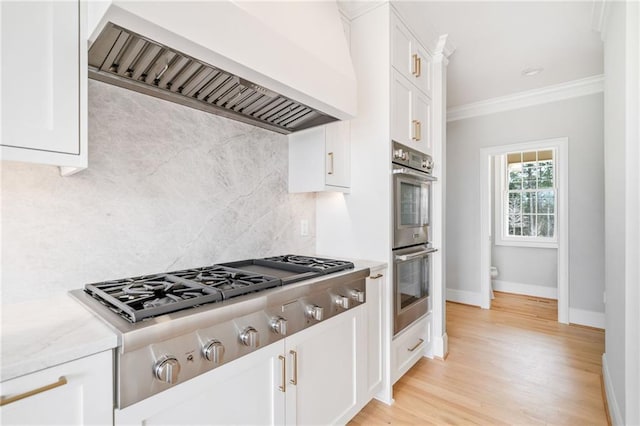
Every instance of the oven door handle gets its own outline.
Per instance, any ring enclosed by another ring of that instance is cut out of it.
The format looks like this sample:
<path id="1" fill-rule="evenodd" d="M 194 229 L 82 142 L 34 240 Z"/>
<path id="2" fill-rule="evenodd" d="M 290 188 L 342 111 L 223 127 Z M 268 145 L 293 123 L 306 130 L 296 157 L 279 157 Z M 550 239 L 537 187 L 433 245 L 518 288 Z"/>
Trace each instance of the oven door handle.
<path id="1" fill-rule="evenodd" d="M 437 251 L 437 249 L 433 248 L 428 248 L 430 249 L 423 250 L 409 254 L 403 255 L 397 255 L 395 256 L 395 260 L 400 261 L 406 261 L 426 256 Z"/>
<path id="2" fill-rule="evenodd" d="M 417 171 L 407 168 L 397 168 L 393 167 L 392 174 L 406 175 L 419 178 L 420 180 L 427 181 L 437 181 L 437 178 L 425 173 Z"/>

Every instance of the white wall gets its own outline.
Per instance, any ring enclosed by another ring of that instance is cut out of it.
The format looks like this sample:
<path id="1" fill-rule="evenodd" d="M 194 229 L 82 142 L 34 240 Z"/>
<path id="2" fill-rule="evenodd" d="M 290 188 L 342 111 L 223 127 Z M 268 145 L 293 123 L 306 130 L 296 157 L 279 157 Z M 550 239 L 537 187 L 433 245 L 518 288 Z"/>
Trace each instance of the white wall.
<path id="1" fill-rule="evenodd" d="M 603 34 L 605 45 L 605 183 L 606 197 L 605 224 L 606 232 L 605 247 L 606 251 L 605 268 L 607 301 L 606 314 L 605 354 L 603 358 L 603 374 L 609 407 L 614 424 L 640 424 L 640 293 L 639 287 L 640 241 L 640 178 L 638 172 L 639 155 L 640 75 L 640 35 L 638 27 L 640 23 L 640 7 L 637 2 L 610 2 Z"/>
<path id="2" fill-rule="evenodd" d="M 295 252 L 313 253 L 315 249 L 315 234 L 301 238 L 297 225 L 301 219 L 309 219 L 309 230 L 315 230 L 315 196 L 311 194 L 287 194 L 288 143 L 285 136 L 95 81 L 89 81 L 89 169 L 71 177 L 61 178 L 56 167 L 2 162 L 1 203 L 2 257 L 2 303 L 12 303 L 34 298 L 45 298 L 54 294 L 81 287 L 86 283 L 254 257 Z"/>
<path id="3" fill-rule="evenodd" d="M 569 283 L 569 307 L 589 311 L 604 312 L 602 297 L 604 288 L 603 163 L 603 98 L 601 93 L 541 105 L 449 122 L 447 128 L 447 218 L 446 239 L 448 246 L 447 267 L 447 289 L 476 295 L 480 301 L 480 259 L 479 216 L 480 148 L 561 137 L 569 137 Z"/>

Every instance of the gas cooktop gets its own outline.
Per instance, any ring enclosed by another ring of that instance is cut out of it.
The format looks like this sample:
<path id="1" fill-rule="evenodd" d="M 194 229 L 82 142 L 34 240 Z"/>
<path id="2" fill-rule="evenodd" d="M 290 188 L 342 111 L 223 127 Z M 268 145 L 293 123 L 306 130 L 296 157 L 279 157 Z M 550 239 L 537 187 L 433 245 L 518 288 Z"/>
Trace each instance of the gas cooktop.
<path id="1" fill-rule="evenodd" d="M 235 297 L 331 273 L 354 268 L 353 262 L 296 255 L 285 255 L 259 259 L 247 260 L 184 270 L 108 281 L 85 285 L 85 291 L 117 314 L 133 323 L 161 315 L 189 308 L 222 301 Z"/>

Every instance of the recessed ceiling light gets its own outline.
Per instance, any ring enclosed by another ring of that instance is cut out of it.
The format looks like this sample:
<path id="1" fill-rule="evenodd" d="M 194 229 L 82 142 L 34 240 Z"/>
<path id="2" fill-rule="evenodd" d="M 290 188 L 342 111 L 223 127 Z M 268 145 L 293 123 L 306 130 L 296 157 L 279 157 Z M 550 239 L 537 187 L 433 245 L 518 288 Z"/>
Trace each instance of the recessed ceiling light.
<path id="1" fill-rule="evenodd" d="M 533 76 L 538 74 L 542 72 L 544 68 L 540 67 L 536 67 L 534 68 L 526 68 L 522 71 L 522 75 L 525 76 Z"/>

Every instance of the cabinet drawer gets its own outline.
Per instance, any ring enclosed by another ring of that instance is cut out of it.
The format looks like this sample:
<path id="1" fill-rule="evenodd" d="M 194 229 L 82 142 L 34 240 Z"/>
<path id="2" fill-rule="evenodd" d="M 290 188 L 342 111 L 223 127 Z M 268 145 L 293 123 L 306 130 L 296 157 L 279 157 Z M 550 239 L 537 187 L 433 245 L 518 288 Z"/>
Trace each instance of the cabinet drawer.
<path id="1" fill-rule="evenodd" d="M 393 368 L 392 375 L 394 383 L 412 367 L 425 353 L 425 349 L 429 343 L 431 315 L 427 315 L 405 330 L 392 341 L 393 363 Z"/>

